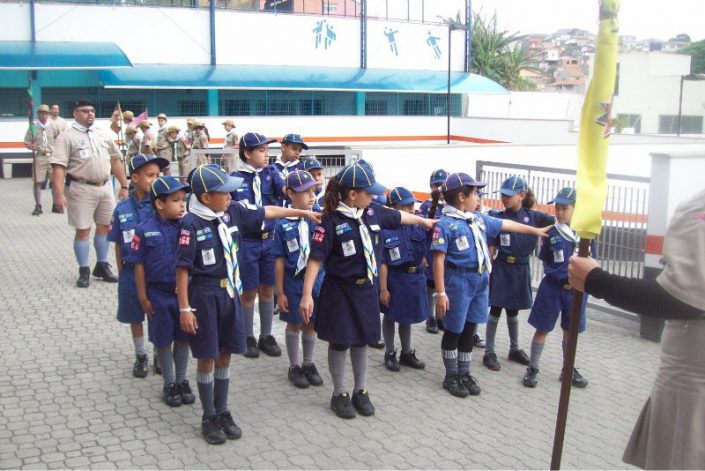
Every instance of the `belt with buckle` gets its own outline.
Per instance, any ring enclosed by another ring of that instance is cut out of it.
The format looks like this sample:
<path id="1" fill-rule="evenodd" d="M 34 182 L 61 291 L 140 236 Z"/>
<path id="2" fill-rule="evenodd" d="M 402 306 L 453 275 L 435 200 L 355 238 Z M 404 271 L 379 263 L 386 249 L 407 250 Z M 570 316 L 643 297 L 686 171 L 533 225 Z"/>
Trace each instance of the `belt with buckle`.
<path id="1" fill-rule="evenodd" d="M 402 265 L 398 266 L 389 266 L 389 270 L 399 272 L 412 274 L 419 273 L 423 271 L 423 267 L 418 266 L 414 265 Z"/>
<path id="2" fill-rule="evenodd" d="M 529 264 L 529 257 L 525 256 L 506 255 L 500 252 L 497 257 L 499 261 L 502 261 L 508 264 Z"/>
<path id="3" fill-rule="evenodd" d="M 261 235 L 261 239 L 264 240 L 268 239 L 270 234 L 270 232 L 263 232 Z"/>
<path id="4" fill-rule="evenodd" d="M 450 262 L 447 262 L 446 264 L 448 268 L 449 268 L 460 273 L 483 273 L 486 269 L 485 265 L 477 266 L 472 266 L 466 267 L 460 266 Z"/>
<path id="5" fill-rule="evenodd" d="M 153 282 L 148 284 L 148 290 L 154 290 L 162 292 L 168 294 L 178 294 L 177 288 L 174 284 L 170 283 L 157 282 Z"/>
<path id="6" fill-rule="evenodd" d="M 358 278 L 354 280 L 354 283 L 359 286 L 366 284 L 366 283 L 368 280 L 368 278 Z"/>
<path id="7" fill-rule="evenodd" d="M 86 184 L 94 186 L 104 186 L 108 181 L 108 179 L 98 182 L 89 181 L 84 179 L 77 178 L 69 174 L 67 174 L 67 178 L 69 182 L 74 181 L 79 183 Z"/>
<path id="8" fill-rule="evenodd" d="M 567 290 L 571 290 L 572 288 L 572 287 L 569 283 L 565 283 L 564 285 L 563 283 L 563 289 Z"/>
<path id="9" fill-rule="evenodd" d="M 228 279 L 226 278 L 222 278 L 224 279 L 220 279 L 220 288 L 227 288 L 228 284 Z"/>

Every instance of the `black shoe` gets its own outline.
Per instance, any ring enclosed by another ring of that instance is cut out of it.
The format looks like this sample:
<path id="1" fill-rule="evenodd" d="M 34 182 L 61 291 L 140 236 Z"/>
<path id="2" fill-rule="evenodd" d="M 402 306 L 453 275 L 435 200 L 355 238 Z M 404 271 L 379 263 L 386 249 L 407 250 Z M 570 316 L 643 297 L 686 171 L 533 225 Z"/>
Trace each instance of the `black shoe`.
<path id="1" fill-rule="evenodd" d="M 246 337 L 246 351 L 244 356 L 248 358 L 259 358 L 259 350 L 257 344 L 257 340 L 253 337 Z"/>
<path id="2" fill-rule="evenodd" d="M 112 272 L 110 264 L 107 262 L 97 262 L 92 273 L 93 276 L 101 279 L 106 282 L 114 283 L 118 282 L 118 279 Z"/>
<path id="3" fill-rule="evenodd" d="M 444 323 L 442 319 L 436 319 L 437 326 L 440 332 L 441 331 L 445 331 Z"/>
<path id="4" fill-rule="evenodd" d="M 310 385 L 315 386 L 320 386 L 324 383 L 316 368 L 314 363 L 308 363 L 310 364 L 305 364 L 302 368 L 304 374 L 308 381 Z"/>
<path id="5" fill-rule="evenodd" d="M 288 373 L 288 378 L 291 383 L 296 387 L 301 389 L 305 389 L 310 386 L 309 382 L 300 366 L 297 365 L 289 368 Z"/>
<path id="6" fill-rule="evenodd" d="M 147 355 L 137 356 L 133 368 L 133 377 L 144 378 L 148 375 L 148 366 L 149 364 Z"/>
<path id="7" fill-rule="evenodd" d="M 501 365 L 498 360 L 496 354 L 493 352 L 486 352 L 483 356 L 483 364 L 489 369 L 493 371 L 498 371 L 501 369 Z"/>
<path id="8" fill-rule="evenodd" d="M 171 383 L 163 386 L 162 398 L 165 403 L 171 407 L 177 407 L 182 405 L 182 400 L 178 387 L 175 383 Z"/>
<path id="9" fill-rule="evenodd" d="M 85 288 L 89 286 L 90 278 L 90 267 L 79 267 L 79 277 L 76 283 L 77 287 L 81 288 Z"/>
<path id="10" fill-rule="evenodd" d="M 62 214 L 64 213 L 64 209 L 63 208 L 58 206 L 58 205 L 53 204 L 52 207 L 52 213 Z"/>
<path id="11" fill-rule="evenodd" d="M 184 381 L 177 385 L 183 404 L 193 404 L 195 401 L 195 396 L 192 392 L 188 380 L 184 380 Z"/>
<path id="12" fill-rule="evenodd" d="M 519 350 L 514 350 L 509 352 L 508 356 L 508 360 L 516 362 L 522 365 L 527 366 L 530 364 L 530 360 L 528 356 L 522 349 L 517 349 Z"/>
<path id="13" fill-rule="evenodd" d="M 331 408 L 335 413 L 338 417 L 346 419 L 351 419 L 356 417 L 356 412 L 351 402 L 350 397 L 348 393 L 343 393 L 339 395 L 333 395 L 331 399 Z"/>
<path id="14" fill-rule="evenodd" d="M 534 388 L 537 386 L 539 369 L 532 367 L 528 367 L 524 376 L 522 382 L 525 387 Z"/>
<path id="15" fill-rule="evenodd" d="M 399 364 L 410 367 L 414 369 L 424 369 L 426 364 L 422 361 L 418 360 L 415 354 L 415 350 L 412 350 L 408 353 L 401 353 L 399 359 Z"/>
<path id="16" fill-rule="evenodd" d="M 380 340 L 368 344 L 369 347 L 376 349 L 381 349 L 385 348 L 385 344 Z"/>
<path id="17" fill-rule="evenodd" d="M 275 339 L 272 335 L 268 335 L 267 337 L 259 337 L 258 348 L 267 355 L 273 357 L 277 357 L 281 356 L 281 350 L 277 343 Z"/>
<path id="18" fill-rule="evenodd" d="M 400 371 L 400 364 L 396 356 L 396 350 L 390 353 L 385 353 L 384 360 L 385 367 L 390 371 L 396 372 Z"/>
<path id="19" fill-rule="evenodd" d="M 580 374 L 578 370 L 574 368 L 571 382 L 573 387 L 580 388 L 584 388 L 588 386 L 588 380 Z M 560 376 L 559 375 L 559 380 L 562 380 L 562 372 Z"/>
<path id="20" fill-rule="evenodd" d="M 241 438 L 242 432 L 239 426 L 235 423 L 233 418 L 230 412 L 226 411 L 217 416 L 220 423 L 222 429 L 228 439 L 233 440 Z"/>
<path id="21" fill-rule="evenodd" d="M 43 212 L 41 205 L 35 205 L 35 207 L 31 215 L 36 216 L 38 216 L 42 214 Z"/>
<path id="22" fill-rule="evenodd" d="M 474 342 L 474 346 L 478 348 L 485 348 L 486 344 L 484 339 L 479 335 L 478 334 L 474 334 L 473 340 Z"/>
<path id="23" fill-rule="evenodd" d="M 204 415 L 202 418 L 202 434 L 207 442 L 210 444 L 224 444 L 227 438 L 219 419 L 216 415 L 208 417 Z"/>
<path id="24" fill-rule="evenodd" d="M 481 393 L 481 389 L 477 380 L 472 376 L 468 373 L 460 376 L 460 380 L 462 385 L 468 390 L 469 395 L 473 396 L 477 396 Z"/>
<path id="25" fill-rule="evenodd" d="M 439 330 L 437 322 L 435 318 L 431 318 L 426 321 L 426 331 L 432 334 L 436 334 L 440 331 Z"/>
<path id="26" fill-rule="evenodd" d="M 353 392 L 352 403 L 355 409 L 360 415 L 365 416 L 371 416 L 375 414 L 375 408 L 370 400 L 368 391 L 365 389 L 360 389 Z"/>
<path id="27" fill-rule="evenodd" d="M 153 357 L 153 369 L 154 375 L 161 375 L 162 373 L 160 362 L 155 350 L 154 354 L 155 353 Z"/>
<path id="28" fill-rule="evenodd" d="M 443 388 L 447 390 L 454 396 L 463 398 L 468 396 L 468 389 L 462 384 L 460 379 L 458 375 L 445 376 L 443 383 Z"/>

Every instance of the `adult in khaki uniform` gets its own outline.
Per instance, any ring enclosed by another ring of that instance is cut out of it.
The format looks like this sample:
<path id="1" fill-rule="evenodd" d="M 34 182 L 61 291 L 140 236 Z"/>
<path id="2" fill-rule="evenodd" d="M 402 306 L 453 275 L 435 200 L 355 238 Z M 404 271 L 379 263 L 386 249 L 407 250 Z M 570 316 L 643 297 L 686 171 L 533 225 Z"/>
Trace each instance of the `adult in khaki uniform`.
<path id="1" fill-rule="evenodd" d="M 186 147 L 184 139 L 180 134 L 180 129 L 176 126 L 168 126 L 167 133 L 166 149 L 160 152 L 158 156 L 164 158 L 170 162 L 178 162 L 179 170 L 179 176 L 182 182 L 185 182 L 191 168 L 189 156 L 189 151 Z"/>
<path id="2" fill-rule="evenodd" d="M 233 149 L 237 150 L 239 146 L 238 145 L 239 138 L 235 130 L 235 125 L 232 119 L 228 119 L 222 123 L 226 132 L 224 143 L 224 149 Z M 237 153 L 227 153 L 223 154 L 223 165 L 228 173 L 231 173 L 237 170 L 237 166 L 238 154 Z"/>
<path id="3" fill-rule="evenodd" d="M 33 179 L 35 206 L 32 215 L 38 216 L 42 214 L 41 195 L 41 191 L 43 183 L 47 178 L 51 176 L 51 167 L 49 163 L 52 152 L 52 147 L 54 143 L 54 133 L 48 120 L 50 109 L 47 105 L 43 104 L 38 107 L 37 114 L 38 119 L 34 121 L 34 129 L 30 128 L 27 131 L 24 138 L 24 143 L 25 147 L 33 152 Z M 52 208 L 53 212 L 62 212 L 55 203 Z"/>
<path id="4" fill-rule="evenodd" d="M 60 116 L 60 108 L 58 104 L 52 104 L 50 108 L 50 113 L 49 122 L 51 127 L 53 131 L 54 139 L 61 133 L 65 131 L 69 128 L 68 122 Z"/>
<path id="5" fill-rule="evenodd" d="M 139 153 L 141 145 L 141 139 L 134 126 L 127 126 L 125 130 L 126 148 L 126 154 L 127 160 L 128 162 L 131 158 Z"/>
<path id="6" fill-rule="evenodd" d="M 159 157 L 163 157 L 171 162 L 171 157 L 170 144 L 168 141 L 168 128 L 167 123 L 168 119 L 166 114 L 162 113 L 158 115 L 157 119 L 159 127 L 157 134 L 157 139 L 155 147 L 155 154 Z M 170 167 L 163 168 L 163 175 L 171 175 Z"/>
<path id="7" fill-rule="evenodd" d="M 131 111 L 127 110 L 122 113 L 123 122 L 126 126 L 130 126 L 132 122 L 134 119 L 134 113 Z"/>
<path id="8" fill-rule="evenodd" d="M 154 149 L 156 145 L 156 136 L 151 130 L 152 124 L 149 120 L 144 120 L 139 123 L 138 128 L 142 131 L 143 135 L 139 154 L 153 153 Z M 151 148 L 150 152 L 145 152 L 145 146 L 149 146 Z"/>
<path id="9" fill-rule="evenodd" d="M 199 122 L 194 122 L 193 127 L 194 131 L 192 145 L 192 149 L 205 149 L 209 148 L 209 144 L 208 137 L 204 131 L 205 125 Z M 210 163 L 210 157 L 206 154 L 196 154 L 192 160 L 195 160 L 195 166 L 197 166 Z"/>
<path id="10" fill-rule="evenodd" d="M 112 273 L 108 260 L 109 245 L 107 235 L 115 203 L 112 185 L 109 184 L 111 171 L 122 186 L 119 195 L 122 200 L 128 196 L 127 183 L 119 149 L 107 132 L 94 128 L 95 110 L 93 103 L 86 101 L 76 101 L 73 110 L 74 123 L 68 130 L 60 134 L 55 143 L 51 160 L 55 192 L 56 204 L 61 207 L 67 206 L 69 224 L 75 228 L 74 251 L 79 267 L 78 287 L 88 287 L 90 274 L 89 261 L 89 238 L 93 221 L 96 225 L 94 241 L 97 257 L 97 264 L 91 274 L 108 282 L 117 282 L 117 277 Z"/>

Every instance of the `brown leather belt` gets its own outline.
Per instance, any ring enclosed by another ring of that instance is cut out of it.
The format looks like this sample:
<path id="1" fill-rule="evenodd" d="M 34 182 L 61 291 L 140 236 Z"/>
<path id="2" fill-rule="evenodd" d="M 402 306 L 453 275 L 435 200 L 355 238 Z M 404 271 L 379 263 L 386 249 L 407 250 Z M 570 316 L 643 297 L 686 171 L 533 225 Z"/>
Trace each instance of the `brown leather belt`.
<path id="1" fill-rule="evenodd" d="M 110 180 L 108 179 L 104 180 L 100 182 L 95 182 L 77 178 L 69 174 L 67 174 L 67 183 L 69 183 L 73 181 L 80 183 L 96 186 L 101 187 L 99 186 L 103 186 Z"/>

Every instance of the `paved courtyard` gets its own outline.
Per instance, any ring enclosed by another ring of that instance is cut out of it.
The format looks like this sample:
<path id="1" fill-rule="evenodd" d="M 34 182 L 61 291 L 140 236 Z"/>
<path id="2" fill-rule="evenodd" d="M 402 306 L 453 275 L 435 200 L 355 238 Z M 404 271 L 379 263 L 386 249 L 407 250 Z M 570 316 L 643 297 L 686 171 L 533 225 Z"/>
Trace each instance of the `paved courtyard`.
<path id="1" fill-rule="evenodd" d="M 539 386 L 532 391 L 520 385 L 524 367 L 504 361 L 500 372 L 490 372 L 481 365 L 481 352 L 477 353 L 472 368 L 483 389 L 481 396 L 456 399 L 441 388 L 443 370 L 440 355 L 440 336 L 427 334 L 420 325 L 413 328 L 413 342 L 419 357 L 428 363 L 425 371 L 388 372 L 382 365 L 383 351 L 369 350 L 369 389 L 378 413 L 373 417 L 342 421 L 329 410 L 331 387 L 323 341 L 317 345 L 316 361 L 325 382 L 323 387 L 297 390 L 286 381 L 287 357 L 250 360 L 238 355 L 232 363 L 231 408 L 244 436 L 220 446 L 208 446 L 200 436 L 200 404 L 172 409 L 160 402 L 161 376 L 133 379 L 131 372 L 133 357 L 129 329 L 115 321 L 116 286 L 92 279 L 90 289 L 76 289 L 77 270 L 71 246 L 73 235 L 65 216 L 47 213 L 38 218 L 30 216 L 33 206 L 29 179 L 0 180 L 0 300 L 0 321 L 5 337 L 0 343 L 3 373 L 0 377 L 0 468 L 256 468 L 393 468 L 549 468 L 559 390 L 560 334 L 550 337 L 543 357 Z M 625 468 L 620 458 L 635 419 L 650 391 L 658 363 L 659 345 L 638 338 L 638 323 L 591 310 L 587 332 L 580 337 L 577 364 L 591 383 L 586 390 L 573 390 L 563 461 L 563 468 Z M 498 351 L 505 357 L 508 343 L 504 319 L 498 330 Z M 532 332 L 524 321 L 521 328 L 522 344 L 528 350 Z M 283 348 L 283 323 L 275 320 L 275 335 Z M 190 363 L 189 377 L 195 390 L 195 362 Z M 44 191 L 44 208 L 50 208 L 50 194 Z M 347 378 L 352 387 L 350 365 Z"/>

